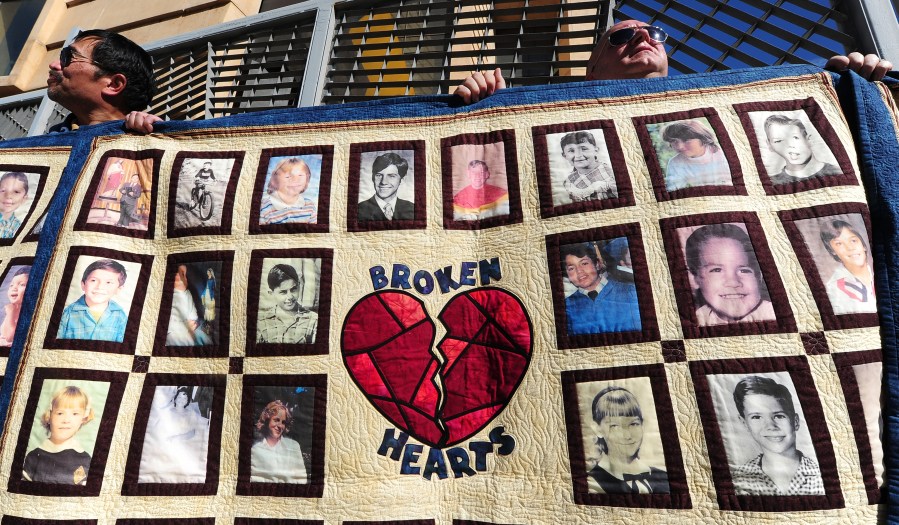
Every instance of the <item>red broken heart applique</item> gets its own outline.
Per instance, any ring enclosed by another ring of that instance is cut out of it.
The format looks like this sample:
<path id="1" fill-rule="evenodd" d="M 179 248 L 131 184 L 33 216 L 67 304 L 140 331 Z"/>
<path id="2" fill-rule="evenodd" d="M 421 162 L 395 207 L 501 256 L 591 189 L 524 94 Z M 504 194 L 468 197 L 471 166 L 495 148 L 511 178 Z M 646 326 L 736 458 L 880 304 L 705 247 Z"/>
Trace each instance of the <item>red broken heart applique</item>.
<path id="1" fill-rule="evenodd" d="M 341 349 L 345 365 L 356 384 L 376 409 L 393 424 L 427 445 L 440 448 L 461 442 L 485 427 L 508 403 L 527 371 L 532 351 L 532 331 L 528 315 L 519 299 L 503 289 L 479 288 L 454 296 L 437 316 L 448 332 L 434 349 L 435 325 L 419 299 L 403 291 L 379 291 L 364 297 L 354 305 L 346 316 L 341 336 Z"/>

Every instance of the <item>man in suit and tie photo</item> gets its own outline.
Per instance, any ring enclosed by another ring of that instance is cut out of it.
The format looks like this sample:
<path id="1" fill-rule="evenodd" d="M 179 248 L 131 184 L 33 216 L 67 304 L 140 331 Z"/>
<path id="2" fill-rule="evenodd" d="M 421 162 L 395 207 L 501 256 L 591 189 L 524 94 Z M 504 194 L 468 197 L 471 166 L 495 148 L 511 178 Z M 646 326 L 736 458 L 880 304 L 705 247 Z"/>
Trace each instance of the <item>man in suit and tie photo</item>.
<path id="1" fill-rule="evenodd" d="M 409 166 L 408 161 L 395 152 L 386 152 L 376 157 L 372 165 L 372 182 L 375 191 L 375 195 L 358 203 L 358 221 L 379 221 L 414 220 L 414 206 L 412 202 L 398 198 L 397 194 L 405 179 Z"/>

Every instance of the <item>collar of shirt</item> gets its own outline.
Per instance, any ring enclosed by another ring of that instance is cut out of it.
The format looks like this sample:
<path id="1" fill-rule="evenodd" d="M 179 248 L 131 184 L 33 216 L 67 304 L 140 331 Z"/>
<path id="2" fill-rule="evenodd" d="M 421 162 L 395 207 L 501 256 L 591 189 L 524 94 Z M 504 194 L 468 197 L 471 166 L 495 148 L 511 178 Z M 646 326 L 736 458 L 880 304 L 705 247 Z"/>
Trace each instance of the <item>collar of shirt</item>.
<path id="1" fill-rule="evenodd" d="M 395 213 L 396 207 L 397 195 L 395 192 L 390 199 L 386 200 L 382 199 L 375 193 L 375 199 L 379 207 L 384 210 L 385 206 L 389 204 Z"/>
<path id="2" fill-rule="evenodd" d="M 593 291 L 600 292 L 605 287 L 608 282 L 607 275 L 603 274 L 598 283 L 596 287 Z M 581 293 L 589 297 L 589 291 L 581 288 L 577 288 Z"/>

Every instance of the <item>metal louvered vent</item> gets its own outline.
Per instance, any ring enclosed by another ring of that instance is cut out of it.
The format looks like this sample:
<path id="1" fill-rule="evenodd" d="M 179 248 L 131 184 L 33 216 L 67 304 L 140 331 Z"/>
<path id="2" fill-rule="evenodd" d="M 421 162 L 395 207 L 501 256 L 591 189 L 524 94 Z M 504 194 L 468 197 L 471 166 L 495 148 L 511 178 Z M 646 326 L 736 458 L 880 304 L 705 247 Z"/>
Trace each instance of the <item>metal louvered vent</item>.
<path id="1" fill-rule="evenodd" d="M 671 74 L 682 74 L 795 63 L 807 63 L 823 66 L 828 58 L 837 54 L 846 54 L 855 49 L 855 40 L 845 32 L 851 30 L 847 16 L 839 10 L 841 2 L 837 0 L 687 0 L 679 2 L 656 0 L 623 0 L 618 2 L 614 14 L 615 20 L 636 19 L 664 27 L 670 35 L 667 44 Z"/>
<path id="2" fill-rule="evenodd" d="M 26 136 L 35 116 L 38 107 L 40 103 L 40 99 L 36 99 L 32 102 L 14 106 L 6 106 L 0 109 L 0 140 L 24 137 Z"/>
<path id="3" fill-rule="evenodd" d="M 513 1 L 395 0 L 374 4 L 357 2 L 337 5 L 335 32 L 323 102 L 336 103 L 402 95 L 447 93 L 473 71 L 502 67 L 508 85 L 515 86 L 558 83 L 583 78 L 587 59 L 597 37 L 604 30 L 608 17 L 608 1 L 529 0 Z"/>
<path id="4" fill-rule="evenodd" d="M 306 19 L 279 27 L 255 27 L 253 32 L 196 43 L 192 47 L 154 53 L 154 64 L 159 92 L 151 104 L 150 112 L 168 119 L 198 120 L 276 108 L 297 106 L 314 25 L 314 13 Z"/>

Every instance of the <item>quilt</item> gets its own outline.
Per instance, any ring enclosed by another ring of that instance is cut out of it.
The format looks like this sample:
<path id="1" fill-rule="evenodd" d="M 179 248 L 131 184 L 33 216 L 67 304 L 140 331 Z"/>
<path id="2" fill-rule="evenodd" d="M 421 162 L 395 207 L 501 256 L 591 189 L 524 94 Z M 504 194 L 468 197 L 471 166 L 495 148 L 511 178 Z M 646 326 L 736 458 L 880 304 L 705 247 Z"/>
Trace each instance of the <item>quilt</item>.
<path id="1" fill-rule="evenodd" d="M 885 87 L 801 65 L 632 82 L 597 82 L 506 90 L 478 104 L 459 108 L 452 97 L 418 97 L 163 124 L 152 136 L 124 135 L 116 122 L 2 145 L 0 155 L 0 345 L 8 361 L 0 401 L 0 512 L 3 524 L 57 523 L 100 524 L 451 524 L 745 522 L 875 523 L 899 516 L 890 442 L 897 426 L 896 327 L 897 123 L 895 105 Z"/>

